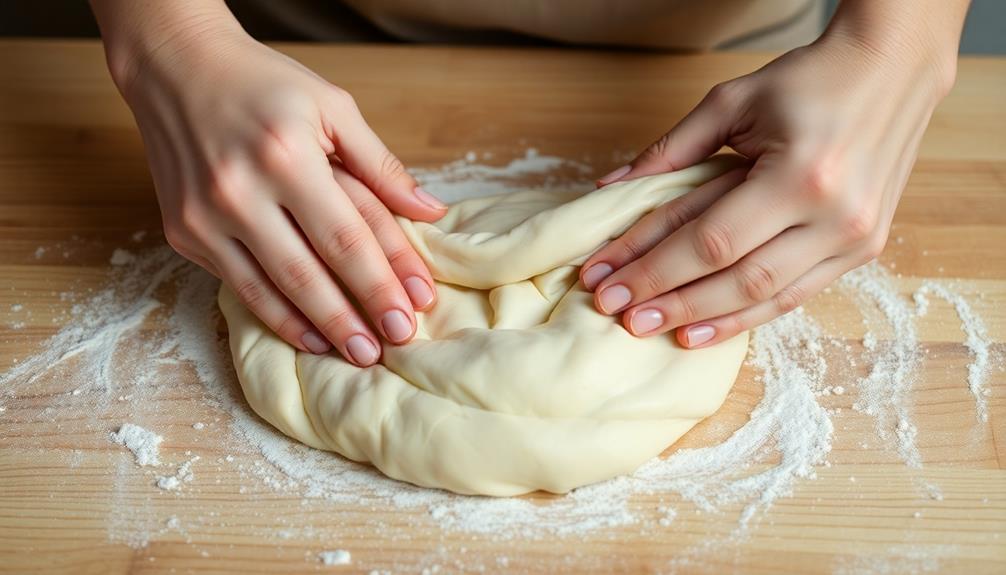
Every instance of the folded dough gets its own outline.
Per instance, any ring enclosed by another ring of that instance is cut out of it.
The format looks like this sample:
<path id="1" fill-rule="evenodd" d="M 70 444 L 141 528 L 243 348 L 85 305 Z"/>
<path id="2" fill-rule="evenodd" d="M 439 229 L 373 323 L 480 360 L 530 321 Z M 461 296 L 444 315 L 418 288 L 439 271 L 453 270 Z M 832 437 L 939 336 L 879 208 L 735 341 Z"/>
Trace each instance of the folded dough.
<path id="1" fill-rule="evenodd" d="M 228 323 L 234 364 L 250 407 L 285 434 L 318 449 L 331 450 L 356 461 L 370 462 L 388 476 L 422 486 L 440 488 L 460 493 L 505 496 L 540 490 L 562 493 L 582 485 L 629 473 L 662 451 L 722 404 L 746 353 L 747 333 L 707 349 L 685 350 L 670 336 L 634 338 L 612 317 L 599 314 L 576 276 L 584 258 L 656 207 L 737 166 L 737 158 L 720 157 L 678 172 L 618 183 L 587 193 L 522 192 L 460 201 L 436 224 L 400 220 L 401 226 L 436 278 L 439 301 L 432 311 L 419 313 L 416 339 L 404 346 L 384 345 L 382 364 L 361 370 L 332 353 L 320 356 L 299 352 L 272 333 L 224 287 L 218 301 Z"/>

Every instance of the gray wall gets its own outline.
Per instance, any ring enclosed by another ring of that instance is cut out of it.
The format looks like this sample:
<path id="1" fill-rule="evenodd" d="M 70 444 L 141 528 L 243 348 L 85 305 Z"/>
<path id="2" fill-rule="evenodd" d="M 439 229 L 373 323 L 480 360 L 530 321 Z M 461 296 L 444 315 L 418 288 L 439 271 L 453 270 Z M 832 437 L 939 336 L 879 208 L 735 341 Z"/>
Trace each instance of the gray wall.
<path id="1" fill-rule="evenodd" d="M 973 0 L 966 21 L 960 49 L 962 54 L 1006 54 L 1006 0 Z M 827 0 L 829 7 L 828 13 L 830 15 L 839 0 Z"/>

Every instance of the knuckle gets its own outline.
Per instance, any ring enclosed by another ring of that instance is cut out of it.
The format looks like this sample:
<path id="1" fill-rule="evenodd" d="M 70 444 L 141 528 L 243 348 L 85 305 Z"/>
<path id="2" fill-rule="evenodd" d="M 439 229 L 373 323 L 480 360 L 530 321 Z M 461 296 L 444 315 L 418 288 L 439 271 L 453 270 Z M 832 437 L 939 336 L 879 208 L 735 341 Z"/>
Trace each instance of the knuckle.
<path id="1" fill-rule="evenodd" d="M 188 236 L 180 226 L 166 223 L 164 227 L 164 232 L 165 240 L 172 249 L 183 256 L 188 257 L 187 253 L 190 253 Z"/>
<path id="2" fill-rule="evenodd" d="M 706 97 L 708 103 L 718 108 L 723 109 L 731 107 L 737 102 L 739 89 L 739 84 L 732 81 L 717 83 L 709 91 Z"/>
<path id="3" fill-rule="evenodd" d="M 212 206 L 224 213 L 229 214 L 237 213 L 247 201 L 244 192 L 245 187 L 241 183 L 237 168 L 231 162 L 224 162 L 214 167 L 210 172 L 206 190 L 206 194 Z"/>
<path id="4" fill-rule="evenodd" d="M 397 245 L 386 250 L 386 256 L 393 269 L 411 262 L 413 252 L 411 248 L 405 245 Z"/>
<path id="5" fill-rule="evenodd" d="M 779 312 L 783 314 L 787 313 L 796 309 L 801 305 L 805 299 L 805 294 L 799 286 L 794 284 L 784 288 L 777 293 L 773 298 L 774 303 Z"/>
<path id="6" fill-rule="evenodd" d="M 268 127 L 262 137 L 256 142 L 254 151 L 256 159 L 267 172 L 281 174 L 285 174 L 292 171 L 296 162 L 297 137 L 292 129 L 283 124 L 276 124 Z"/>
<path id="7" fill-rule="evenodd" d="M 775 291 L 779 276 L 777 270 L 767 263 L 755 261 L 743 261 L 735 267 L 740 294 L 750 303 L 760 302 L 770 298 Z"/>
<path id="8" fill-rule="evenodd" d="M 720 330 L 720 334 L 724 339 L 745 331 L 747 329 L 746 322 L 741 313 L 734 313 L 722 319 L 722 329 Z"/>
<path id="9" fill-rule="evenodd" d="M 878 217 L 875 210 L 868 207 L 859 207 L 857 208 L 849 209 L 840 216 L 839 223 L 842 237 L 848 242 L 852 243 L 859 242 L 870 239 L 877 235 L 876 230 L 878 221 Z"/>
<path id="10" fill-rule="evenodd" d="M 663 206 L 660 210 L 659 217 L 663 230 L 668 234 L 679 229 L 694 217 L 693 213 L 694 209 L 689 206 L 687 202 L 675 201 Z"/>
<path id="11" fill-rule="evenodd" d="M 197 230 L 201 228 L 204 221 L 204 216 L 202 207 L 195 202 L 189 201 L 184 201 L 180 207 L 177 216 L 177 220 L 172 227 L 175 233 L 181 236 L 190 236 Z"/>
<path id="12" fill-rule="evenodd" d="M 259 305 L 263 303 L 267 297 L 268 291 L 263 283 L 257 279 L 252 278 L 241 281 L 234 286 L 234 291 L 239 300 L 251 309 L 258 309 Z"/>
<path id="13" fill-rule="evenodd" d="M 693 236 L 694 240 L 694 250 L 700 261 L 710 268 L 721 269 L 734 261 L 733 233 L 729 225 L 716 220 L 704 219 L 698 222 Z"/>
<path id="14" fill-rule="evenodd" d="M 387 302 L 392 302 L 397 301 L 400 291 L 396 280 L 391 282 L 385 281 L 381 281 L 374 284 L 363 294 L 361 299 L 367 303 L 369 308 L 373 309 L 380 307 Z"/>
<path id="15" fill-rule="evenodd" d="M 648 160 L 657 159 L 661 159 L 666 157 L 670 148 L 670 132 L 663 135 L 644 151 L 643 158 Z"/>
<path id="16" fill-rule="evenodd" d="M 882 254 L 886 246 L 886 234 L 874 233 L 866 239 L 864 246 L 864 255 L 867 262 L 877 258 Z"/>
<path id="17" fill-rule="evenodd" d="M 382 153 L 380 165 L 380 177 L 390 180 L 394 180 L 405 174 L 405 168 L 403 164 L 394 154 L 387 150 Z"/>
<path id="18" fill-rule="evenodd" d="M 662 270 L 660 266 L 651 261 L 644 260 L 641 259 L 637 267 L 637 272 L 641 282 L 645 294 L 660 294 L 667 291 L 667 283 Z"/>
<path id="19" fill-rule="evenodd" d="M 676 291 L 667 295 L 665 303 L 669 318 L 672 325 L 680 326 L 692 323 L 698 319 L 697 315 L 697 311 L 691 299 L 686 294 Z"/>
<path id="20" fill-rule="evenodd" d="M 815 205 L 829 205 L 840 197 L 845 186 L 844 178 L 836 162 L 826 159 L 816 159 L 811 161 L 809 167 L 805 168 L 803 178 L 803 191 L 809 201 Z"/>
<path id="21" fill-rule="evenodd" d="M 633 261 L 643 256 L 646 252 L 646 246 L 642 244 L 641 239 L 634 234 L 626 234 L 617 240 L 618 248 L 622 255 L 625 261 Z"/>
<path id="22" fill-rule="evenodd" d="M 333 226 L 329 231 L 323 243 L 323 253 L 330 261 L 341 262 L 351 261 L 362 253 L 365 247 L 367 238 L 364 230 L 361 226 L 344 224 Z"/>
<path id="23" fill-rule="evenodd" d="M 356 324 L 355 314 L 348 308 L 343 307 L 326 316 L 320 323 L 318 327 L 326 336 L 333 340 L 341 339 L 340 335 Z"/>
<path id="24" fill-rule="evenodd" d="M 334 105 L 339 108 L 345 110 L 357 110 L 357 105 L 355 100 L 350 92 L 337 86 L 332 86 L 331 93 L 331 99 Z"/>
<path id="25" fill-rule="evenodd" d="M 318 279 L 319 275 L 315 264 L 310 259 L 303 257 L 294 257 L 287 260 L 280 266 L 278 282 L 283 287 L 285 292 L 292 293 L 299 292 L 310 286 Z"/>
<path id="26" fill-rule="evenodd" d="M 293 315 L 287 315 L 272 327 L 273 331 L 283 339 L 296 345 L 297 340 L 302 333 L 304 328 L 300 319 Z"/>
<path id="27" fill-rule="evenodd" d="M 362 201 L 356 204 L 357 210 L 368 225 L 373 228 L 382 224 L 385 216 L 389 215 L 386 208 L 383 203 L 375 199 L 368 198 L 367 201 Z"/>

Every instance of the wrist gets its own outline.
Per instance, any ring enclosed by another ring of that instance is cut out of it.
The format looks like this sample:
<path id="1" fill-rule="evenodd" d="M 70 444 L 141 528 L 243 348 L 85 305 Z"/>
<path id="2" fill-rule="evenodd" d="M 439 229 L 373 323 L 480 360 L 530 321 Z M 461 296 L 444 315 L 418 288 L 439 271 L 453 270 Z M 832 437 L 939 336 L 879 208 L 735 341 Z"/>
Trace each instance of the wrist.
<path id="1" fill-rule="evenodd" d="M 959 42 L 969 0 L 889 0 L 882 2 L 874 0 L 845 0 L 840 6 L 821 39 L 822 44 L 838 43 L 855 48 L 866 61 L 911 74 L 931 87 L 939 100 L 946 95 L 955 83 Z"/>
<path id="2" fill-rule="evenodd" d="M 114 83 L 127 99 L 137 79 L 145 69 L 159 66 L 184 52 L 195 51 L 224 39 L 247 34 L 222 2 L 217 0 L 198 0 L 193 2 L 128 0 L 92 0 L 91 4 L 100 27 L 105 48 L 107 64 Z"/>

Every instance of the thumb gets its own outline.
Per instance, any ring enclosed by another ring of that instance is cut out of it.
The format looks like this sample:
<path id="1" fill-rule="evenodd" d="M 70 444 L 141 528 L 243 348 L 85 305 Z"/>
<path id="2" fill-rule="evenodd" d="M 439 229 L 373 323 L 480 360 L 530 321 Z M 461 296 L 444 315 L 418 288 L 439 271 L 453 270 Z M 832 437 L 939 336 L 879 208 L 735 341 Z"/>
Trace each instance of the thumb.
<path id="1" fill-rule="evenodd" d="M 733 83 L 717 84 L 693 110 L 668 132 L 648 147 L 627 165 L 617 169 L 597 181 L 598 187 L 616 182 L 678 170 L 689 167 L 718 151 L 727 140 L 734 120 L 738 114 L 739 104 Z"/>
<path id="2" fill-rule="evenodd" d="M 392 212 L 413 220 L 432 221 L 439 219 L 446 213 L 447 207 L 444 203 L 424 190 L 407 171 L 402 163 L 385 145 L 367 123 L 351 98 L 346 97 L 345 101 L 337 103 L 336 118 L 330 137 L 337 156 L 349 171 L 367 186 Z"/>

